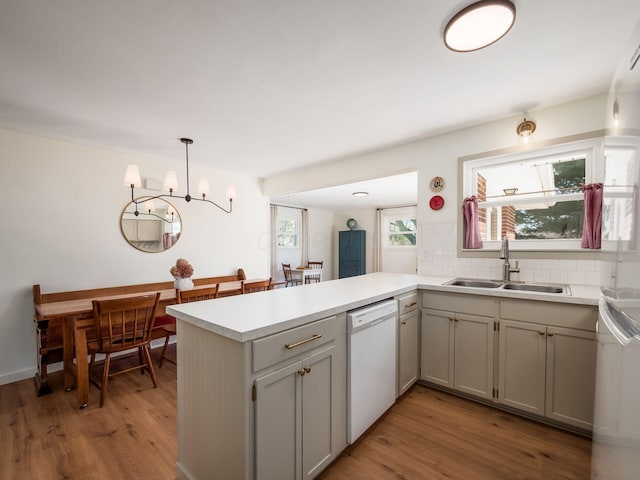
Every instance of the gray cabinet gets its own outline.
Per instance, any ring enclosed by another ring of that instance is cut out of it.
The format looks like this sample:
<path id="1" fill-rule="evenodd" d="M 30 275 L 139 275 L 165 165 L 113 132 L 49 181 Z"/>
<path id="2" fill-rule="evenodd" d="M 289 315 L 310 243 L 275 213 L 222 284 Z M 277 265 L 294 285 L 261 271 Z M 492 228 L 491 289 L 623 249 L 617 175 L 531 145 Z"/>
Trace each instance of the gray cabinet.
<path id="1" fill-rule="evenodd" d="M 587 430 L 592 429 L 595 383 L 596 344 L 594 328 L 598 313 L 594 307 L 512 300 L 504 300 L 501 304 L 501 317 L 499 323 L 498 401 L 508 406 Z"/>
<path id="2" fill-rule="evenodd" d="M 261 339 L 253 342 L 253 363 L 255 371 L 260 372 L 255 379 L 255 479 L 305 480 L 314 478 L 331 462 L 346 445 L 346 339 L 344 335 L 346 316 L 342 314 Z"/>
<path id="3" fill-rule="evenodd" d="M 362 230 L 339 231 L 339 278 L 349 277 L 366 274 L 366 231 Z"/>
<path id="4" fill-rule="evenodd" d="M 403 395 L 418 379 L 419 375 L 419 355 L 420 347 L 419 324 L 419 312 L 417 307 L 418 297 L 417 293 L 412 293 L 397 297 L 399 313 L 398 322 L 398 357 L 397 388 L 397 396 Z"/>
<path id="5" fill-rule="evenodd" d="M 332 461 L 336 453 L 332 440 L 332 414 L 333 410 L 332 393 L 336 380 L 334 355 L 336 348 L 334 344 L 264 376 L 256 379 L 256 415 L 255 419 L 256 451 L 256 479 L 312 479 Z"/>
<path id="6" fill-rule="evenodd" d="M 422 305 L 435 308 L 423 308 L 421 323 L 421 379 L 482 398 L 492 399 L 493 395 L 494 369 L 494 318 L 495 304 L 493 300 L 480 297 L 443 294 L 424 294 Z M 477 314 L 467 312 L 479 312 Z"/>

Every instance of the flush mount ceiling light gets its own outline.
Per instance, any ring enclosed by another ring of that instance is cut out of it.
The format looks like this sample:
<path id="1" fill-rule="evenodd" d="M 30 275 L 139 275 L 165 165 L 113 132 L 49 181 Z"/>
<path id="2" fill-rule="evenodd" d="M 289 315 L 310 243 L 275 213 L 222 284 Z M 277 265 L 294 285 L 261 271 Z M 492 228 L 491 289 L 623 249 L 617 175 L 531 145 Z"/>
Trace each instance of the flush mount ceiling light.
<path id="1" fill-rule="evenodd" d="M 518 125 L 516 131 L 519 136 L 522 137 L 524 142 L 528 143 L 530 137 L 532 136 L 536 129 L 536 125 L 535 122 L 528 120 L 525 117 L 522 122 Z"/>
<path id="2" fill-rule="evenodd" d="M 457 52 L 468 52 L 478 50 L 496 42 L 508 33 L 514 23 L 516 14 L 515 6 L 509 0 L 482 0 L 469 5 L 455 15 L 448 23 L 444 31 L 444 43 L 450 49 Z"/>
<path id="3" fill-rule="evenodd" d="M 368 196 L 369 194 L 368 192 L 360 191 L 356 192 L 353 192 L 352 195 L 357 197 L 361 197 Z"/>
<path id="4" fill-rule="evenodd" d="M 198 188 L 198 194 L 201 198 L 190 196 L 189 167 L 188 146 L 194 143 L 192 139 L 185 138 L 181 138 L 180 141 L 185 144 L 186 170 L 186 196 L 174 195 L 174 192 L 178 191 L 178 183 L 177 176 L 175 171 L 167 171 L 164 182 L 164 189 L 168 190 L 169 194 L 162 194 L 150 197 L 145 197 L 141 200 L 135 200 L 134 187 L 141 187 L 141 182 L 139 170 L 137 165 L 128 165 L 125 173 L 124 184 L 131 187 L 131 201 L 136 207 L 134 215 L 139 216 L 138 205 L 144 202 L 145 206 L 143 209 L 151 211 L 148 207 L 153 203 L 147 203 L 157 198 L 169 197 L 172 198 L 181 198 L 188 202 L 195 201 L 206 202 L 215 206 L 227 213 L 231 213 L 232 209 L 232 203 L 236 193 L 231 185 L 227 190 L 226 196 L 229 202 L 228 210 L 205 197 L 209 194 L 209 184 L 206 178 L 199 179 Z"/>

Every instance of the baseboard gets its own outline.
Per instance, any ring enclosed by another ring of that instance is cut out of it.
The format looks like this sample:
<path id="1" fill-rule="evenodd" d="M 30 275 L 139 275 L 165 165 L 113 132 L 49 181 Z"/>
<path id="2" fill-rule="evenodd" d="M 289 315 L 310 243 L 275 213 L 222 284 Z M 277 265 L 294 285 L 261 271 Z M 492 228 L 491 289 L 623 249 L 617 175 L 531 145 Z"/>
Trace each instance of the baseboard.
<path id="1" fill-rule="evenodd" d="M 15 372 L 8 373 L 0 375 L 0 385 L 3 385 L 20 381 L 27 379 L 33 378 L 37 371 L 37 369 L 33 367 Z"/>
<path id="2" fill-rule="evenodd" d="M 0 385 L 3 385 L 33 378 L 38 371 L 36 367 L 32 367 L 15 372 L 0 374 Z M 58 362 L 47 365 L 47 371 L 49 374 L 61 371 L 63 368 L 63 362 Z M 151 348 L 154 349 L 163 347 L 164 343 L 164 339 L 159 339 L 151 341 Z M 171 338 L 169 343 L 172 344 L 176 342 L 176 338 L 175 336 Z M 104 358 L 104 355 L 97 355 L 95 359 L 100 360 Z M 130 353 L 129 351 L 124 353 Z M 120 355 L 117 354 L 113 356 Z"/>

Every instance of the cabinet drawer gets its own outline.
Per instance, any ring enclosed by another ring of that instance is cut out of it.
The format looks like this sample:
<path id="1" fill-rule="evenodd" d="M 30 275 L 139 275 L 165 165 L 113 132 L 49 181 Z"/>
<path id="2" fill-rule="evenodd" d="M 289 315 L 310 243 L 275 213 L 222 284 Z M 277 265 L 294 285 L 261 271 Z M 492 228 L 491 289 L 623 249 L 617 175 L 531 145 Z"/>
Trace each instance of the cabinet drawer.
<path id="1" fill-rule="evenodd" d="M 337 333 L 337 320 L 335 315 L 315 322 L 292 329 L 260 339 L 253 341 L 252 346 L 252 363 L 254 373 L 270 366 L 297 356 L 319 346 L 335 340 Z"/>
<path id="2" fill-rule="evenodd" d="M 424 293 L 422 300 L 422 308 L 440 310 L 493 317 L 497 311 L 497 301 L 491 298 L 474 295 L 439 293 Z"/>
<path id="3" fill-rule="evenodd" d="M 595 331 L 595 326 L 598 316 L 597 307 L 593 306 L 522 300 L 505 300 L 500 301 L 500 318 L 568 328 L 573 328 L 591 331 Z"/>
<path id="4" fill-rule="evenodd" d="M 401 315 L 417 310 L 418 294 L 415 292 L 403 295 L 397 297 L 398 303 L 398 311 L 399 315 Z"/>

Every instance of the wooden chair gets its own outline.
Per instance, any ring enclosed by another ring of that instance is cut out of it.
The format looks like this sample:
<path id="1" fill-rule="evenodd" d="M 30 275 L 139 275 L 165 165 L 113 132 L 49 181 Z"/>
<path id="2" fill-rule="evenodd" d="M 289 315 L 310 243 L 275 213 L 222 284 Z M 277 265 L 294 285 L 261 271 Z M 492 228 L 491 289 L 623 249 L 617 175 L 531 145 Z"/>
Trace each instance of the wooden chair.
<path id="1" fill-rule="evenodd" d="M 204 300 L 212 299 L 218 297 L 219 284 L 216 284 L 215 287 L 201 288 L 184 291 L 176 289 L 176 298 L 179 303 L 187 303 Z M 165 360 L 175 365 L 177 362 L 166 355 L 171 335 L 172 336 L 177 334 L 175 322 L 162 326 L 165 333 L 165 339 L 159 363 L 159 368 L 161 368 L 163 363 Z"/>
<path id="2" fill-rule="evenodd" d="M 200 288 L 189 290 L 184 291 L 176 289 L 176 298 L 178 299 L 178 303 L 187 303 L 218 298 L 218 295 L 220 284 L 216 284 L 215 287 Z"/>
<path id="3" fill-rule="evenodd" d="M 291 286 L 300 285 L 301 283 L 300 279 L 294 278 L 292 272 L 291 265 L 289 264 L 282 263 L 282 266 L 285 279 L 287 288 L 290 284 Z"/>
<path id="4" fill-rule="evenodd" d="M 270 278 L 267 280 L 253 281 L 247 282 L 243 282 L 243 294 L 247 293 L 251 293 L 261 291 L 265 291 L 273 289 L 272 283 L 272 279 Z"/>
<path id="5" fill-rule="evenodd" d="M 318 275 L 307 275 L 305 279 L 306 284 L 307 283 L 311 283 L 320 282 L 321 277 L 320 274 L 316 274 Z M 322 269 L 323 267 L 323 261 L 309 261 L 308 263 L 308 267 L 313 270 L 314 269 Z"/>
<path id="6" fill-rule="evenodd" d="M 146 295 L 112 300 L 92 301 L 96 341 L 89 343 L 88 348 L 91 355 L 89 372 L 95 368 L 95 357 L 97 353 L 105 354 L 101 384 L 94 382 L 101 389 L 100 408 L 104 403 L 108 381 L 110 377 L 141 368 L 143 375 L 145 369 L 149 372 L 155 389 L 157 385 L 157 378 L 151 360 L 149 349 L 150 337 L 160 296 L 159 292 L 154 295 Z M 123 352 L 137 348 L 139 363 L 133 366 L 111 373 L 111 354 Z"/>

